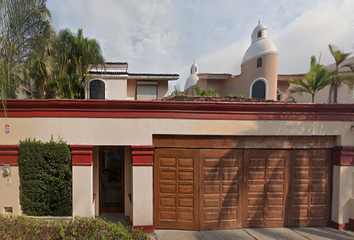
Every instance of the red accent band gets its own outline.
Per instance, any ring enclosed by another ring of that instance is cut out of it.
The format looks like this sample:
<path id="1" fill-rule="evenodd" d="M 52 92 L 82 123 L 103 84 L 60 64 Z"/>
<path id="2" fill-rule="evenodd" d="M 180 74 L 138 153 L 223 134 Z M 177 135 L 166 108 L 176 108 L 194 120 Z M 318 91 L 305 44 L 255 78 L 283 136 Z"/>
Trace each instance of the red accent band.
<path id="1" fill-rule="evenodd" d="M 132 165 L 135 166 L 153 166 L 153 157 L 154 151 L 153 153 L 154 146 L 131 146 L 132 156 Z"/>
<path id="2" fill-rule="evenodd" d="M 352 231 L 353 229 L 354 231 L 354 219 L 350 218 L 349 219 L 349 225 Z"/>
<path id="3" fill-rule="evenodd" d="M 92 166 L 93 164 L 92 156 L 93 154 L 93 146 L 91 145 L 70 145 L 72 158 L 72 165 L 75 166 Z"/>
<path id="4" fill-rule="evenodd" d="M 351 228 L 350 224 L 346 223 L 339 223 L 332 221 L 331 221 L 330 225 L 331 227 L 341 231 L 346 230 L 351 230 Z"/>
<path id="5" fill-rule="evenodd" d="M 354 166 L 354 147 L 350 146 L 336 146 L 334 149 L 334 165 L 341 166 Z"/>
<path id="6" fill-rule="evenodd" d="M 19 150 L 18 152 L 19 146 L 17 145 L 0 145 L 0 165 L 9 164 L 14 166 L 18 166 L 18 160 Z"/>
<path id="7" fill-rule="evenodd" d="M 191 102 L 145 101 L 91 100 L 60 100 L 56 99 L 44 100 L 17 100 L 7 100 L 7 113 L 8 117 L 65 117 L 88 118 L 152 118 L 185 119 L 213 119 L 236 120 L 286 120 L 309 121 L 315 120 L 328 121 L 354 121 L 354 104 L 297 104 L 274 102 L 236 103 L 226 102 Z M 5 115 L 3 110 L 0 109 L 0 117 Z"/>
<path id="8" fill-rule="evenodd" d="M 148 226 L 134 226 L 133 224 L 132 228 L 135 229 L 140 229 L 146 233 L 153 233 L 154 231 L 154 227 L 150 225 Z"/>

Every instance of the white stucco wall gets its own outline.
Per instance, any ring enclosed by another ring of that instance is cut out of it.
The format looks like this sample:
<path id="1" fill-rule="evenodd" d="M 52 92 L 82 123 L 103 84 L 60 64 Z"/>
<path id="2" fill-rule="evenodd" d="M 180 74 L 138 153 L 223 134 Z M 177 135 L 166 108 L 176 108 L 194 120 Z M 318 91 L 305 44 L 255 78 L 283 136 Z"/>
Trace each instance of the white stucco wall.
<path id="1" fill-rule="evenodd" d="M 333 183 L 332 187 L 333 191 L 332 198 L 332 221 L 339 223 L 348 223 L 350 218 L 354 218 L 354 200 L 353 202 L 354 194 L 354 166 L 334 166 L 333 171 Z"/>
<path id="2" fill-rule="evenodd" d="M 149 226 L 153 225 L 153 166 L 132 166 L 133 184 L 132 192 L 133 204 L 133 226 Z"/>
<path id="3" fill-rule="evenodd" d="M 73 166 L 72 169 L 73 170 L 72 174 L 73 184 L 72 182 L 73 194 L 73 216 L 78 215 L 84 217 L 90 217 L 94 215 L 92 211 L 93 187 L 93 170 L 92 166 Z"/>
<path id="4" fill-rule="evenodd" d="M 19 194 L 19 167 L 17 166 L 11 166 L 11 176 L 9 177 L 11 182 L 10 184 L 6 184 L 5 179 L 1 173 L 0 176 L 0 214 L 5 214 L 5 207 L 10 207 L 12 208 L 12 212 L 14 215 L 18 215 L 22 213 L 20 205 Z M 4 167 L 4 165 L 0 165 L 0 169 Z"/>
<path id="5" fill-rule="evenodd" d="M 152 145 L 152 134 L 206 135 L 224 135 L 247 136 L 313 136 L 311 135 L 323 136 L 327 135 L 334 136 L 338 136 L 338 145 L 349 146 L 354 146 L 354 134 L 349 130 L 353 122 L 317 121 L 262 121 L 240 120 L 221 120 L 167 119 L 127 119 L 121 118 L 119 119 L 93 118 L 1 118 L 0 123 L 3 127 L 7 122 L 11 128 L 10 134 L 5 134 L 4 131 L 0 131 L 0 144 L 18 144 L 19 140 L 23 140 L 27 138 L 36 138 L 37 140 L 48 141 L 53 134 L 55 140 L 59 136 L 65 140 L 69 144 L 78 144 L 100 146 L 118 145 L 122 146 L 137 145 Z"/>

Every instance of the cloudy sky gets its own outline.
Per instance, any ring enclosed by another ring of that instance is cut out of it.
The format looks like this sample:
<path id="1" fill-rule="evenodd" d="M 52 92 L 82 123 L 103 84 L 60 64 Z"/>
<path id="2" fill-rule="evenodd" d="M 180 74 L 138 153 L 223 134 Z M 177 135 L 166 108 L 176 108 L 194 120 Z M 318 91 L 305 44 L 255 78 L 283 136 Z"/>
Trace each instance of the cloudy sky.
<path id="1" fill-rule="evenodd" d="M 54 27 L 56 31 L 67 28 L 76 33 L 79 28 L 83 28 L 84 36 L 97 39 L 100 44 L 106 61 L 129 62 L 129 72 L 164 73 L 176 73 L 180 75 L 179 83 L 182 91 L 189 72 L 190 66 L 195 60 L 199 67 L 199 72 L 206 73 L 224 73 L 239 74 L 241 61 L 245 52 L 249 46 L 251 40 L 250 36 L 259 19 L 268 27 L 268 37 L 276 44 L 279 55 L 279 73 L 302 73 L 308 70 L 311 55 L 321 56 L 321 63 L 326 65 L 332 62 L 331 56 L 328 50 L 328 44 L 333 43 L 345 51 L 354 52 L 354 0 L 206 0 L 57 0 L 48 0 L 48 6 L 52 13 Z"/>

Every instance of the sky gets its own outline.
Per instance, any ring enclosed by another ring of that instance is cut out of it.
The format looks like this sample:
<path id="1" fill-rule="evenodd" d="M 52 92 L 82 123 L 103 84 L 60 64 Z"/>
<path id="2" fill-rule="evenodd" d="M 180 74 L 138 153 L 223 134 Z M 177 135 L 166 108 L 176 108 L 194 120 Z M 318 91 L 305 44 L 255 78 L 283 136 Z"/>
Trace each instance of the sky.
<path id="1" fill-rule="evenodd" d="M 314 55 L 319 58 L 322 64 L 327 65 L 333 62 L 328 49 L 328 44 L 334 44 L 344 51 L 354 53 L 354 0 L 348 0 L 198 0 L 51 0 L 47 0 L 47 5 L 52 14 L 52 25 L 57 32 L 61 29 L 67 28 L 76 33 L 78 29 L 82 28 L 85 37 L 94 38 L 99 41 L 105 60 L 111 62 L 129 62 L 128 72 L 137 73 L 175 73 L 180 75 L 180 79 L 170 83 L 170 93 L 176 83 L 183 90 L 185 82 L 189 75 L 190 67 L 194 60 L 198 65 L 199 73 L 222 73 L 239 74 L 243 56 L 251 42 L 251 34 L 259 20 L 267 26 L 269 39 L 273 41 L 277 47 L 278 53 L 278 66 L 280 74 L 299 73 L 304 73 L 308 71 L 310 63 L 310 57 Z"/>

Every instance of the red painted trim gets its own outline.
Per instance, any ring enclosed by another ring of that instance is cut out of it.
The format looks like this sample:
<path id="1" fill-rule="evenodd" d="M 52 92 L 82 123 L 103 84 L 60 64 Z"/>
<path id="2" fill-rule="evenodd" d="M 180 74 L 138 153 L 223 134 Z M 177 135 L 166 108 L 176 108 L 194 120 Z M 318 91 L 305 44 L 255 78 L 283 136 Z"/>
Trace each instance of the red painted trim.
<path id="1" fill-rule="evenodd" d="M 19 150 L 18 152 L 19 146 L 17 145 L 0 145 L 0 165 L 9 164 L 14 166 L 18 166 L 18 160 Z"/>
<path id="2" fill-rule="evenodd" d="M 132 228 L 135 229 L 140 229 L 146 233 L 153 233 L 154 231 L 154 227 L 150 225 L 146 226 L 134 226 L 133 224 Z"/>
<path id="3" fill-rule="evenodd" d="M 351 227 L 349 223 L 339 223 L 332 221 L 331 221 L 330 225 L 331 227 L 341 231 L 346 230 L 351 230 Z"/>
<path id="4" fill-rule="evenodd" d="M 350 218 L 349 219 L 349 225 L 352 231 L 353 229 L 354 231 L 354 219 Z"/>
<path id="5" fill-rule="evenodd" d="M 93 146 L 91 145 L 70 145 L 72 158 L 72 165 L 75 166 L 92 166 L 93 164 L 92 156 L 93 154 Z"/>
<path id="6" fill-rule="evenodd" d="M 7 113 L 8 117 L 64 117 L 87 118 L 156 118 L 199 119 L 251 120 L 285 120 L 308 121 L 312 120 L 331 121 L 354 121 L 354 104 L 298 104 L 284 103 L 262 102 L 247 103 L 203 102 L 183 102 L 161 101 L 129 101 L 107 100 L 59 100 L 55 99 L 45 100 L 19 100 L 7 100 Z M 5 115 L 2 109 L 0 110 L 0 117 Z"/>
<path id="7" fill-rule="evenodd" d="M 153 157 L 154 151 L 153 153 L 154 146 L 131 146 L 132 161 L 132 165 L 135 166 L 153 166 Z"/>
<path id="8" fill-rule="evenodd" d="M 334 165 L 341 166 L 354 166 L 354 147 L 350 146 L 336 146 L 333 153 L 334 155 Z"/>

